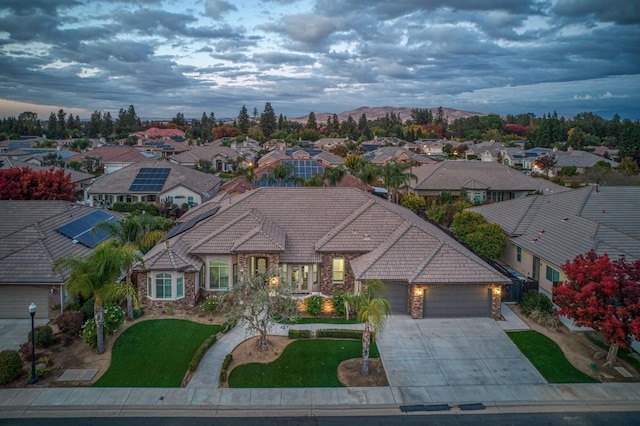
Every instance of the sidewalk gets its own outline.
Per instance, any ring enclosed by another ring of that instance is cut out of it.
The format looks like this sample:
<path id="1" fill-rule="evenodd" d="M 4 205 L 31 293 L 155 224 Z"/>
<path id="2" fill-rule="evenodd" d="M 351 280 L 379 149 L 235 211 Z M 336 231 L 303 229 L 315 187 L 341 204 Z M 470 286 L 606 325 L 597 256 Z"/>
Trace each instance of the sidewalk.
<path id="1" fill-rule="evenodd" d="M 358 388 L 295 388 L 241 389 L 217 388 L 222 359 L 240 343 L 252 335 L 237 327 L 220 339 L 205 356 L 187 388 L 38 388 L 0 389 L 0 418 L 88 416 L 97 417 L 176 416 L 277 416 L 348 415 L 380 415 L 401 414 L 401 407 L 418 408 L 413 414 L 429 414 L 432 408 L 446 409 L 435 413 L 465 414 L 479 412 L 462 410 L 459 405 L 470 404 L 488 413 L 564 411 L 640 411 L 640 383 L 556 384 L 482 384 L 461 386 L 424 384 L 417 386 L 397 386 Z M 505 321 L 497 321 L 503 329 L 521 329 L 526 326 L 506 308 Z M 323 328 L 361 328 L 363 325 L 302 324 L 290 328 L 315 330 Z M 290 326 L 278 325 L 271 330 L 271 334 L 286 335 Z"/>

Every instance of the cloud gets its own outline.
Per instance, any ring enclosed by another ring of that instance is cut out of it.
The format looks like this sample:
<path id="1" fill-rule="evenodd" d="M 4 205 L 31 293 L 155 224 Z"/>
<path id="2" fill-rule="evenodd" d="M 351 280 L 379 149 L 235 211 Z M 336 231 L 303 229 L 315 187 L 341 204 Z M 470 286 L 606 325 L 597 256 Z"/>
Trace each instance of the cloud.
<path id="1" fill-rule="evenodd" d="M 606 1 L 596 0 L 558 0 L 553 8 L 553 12 L 560 16 L 572 18 L 583 18 L 588 17 L 596 21 L 607 22 L 614 22 L 623 25 L 636 25 L 640 24 L 640 3 L 636 1 L 622 0 L 610 0 Z"/>
<path id="2" fill-rule="evenodd" d="M 231 11 L 237 10 L 236 6 L 230 3 L 225 0 L 206 0 L 205 5 L 205 11 L 208 16 L 214 19 L 221 19 L 223 15 Z"/>

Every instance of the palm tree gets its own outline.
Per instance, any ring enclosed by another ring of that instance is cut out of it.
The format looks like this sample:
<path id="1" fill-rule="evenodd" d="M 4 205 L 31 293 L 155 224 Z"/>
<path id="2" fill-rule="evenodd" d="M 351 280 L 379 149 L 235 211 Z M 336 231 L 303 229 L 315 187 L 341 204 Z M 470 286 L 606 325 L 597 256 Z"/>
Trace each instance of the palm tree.
<path id="1" fill-rule="evenodd" d="M 381 177 L 383 180 L 391 201 L 397 202 L 396 194 L 399 189 L 407 184 L 412 180 L 417 180 L 417 177 L 410 170 L 412 164 L 404 163 L 386 163 L 381 169 Z"/>
<path id="2" fill-rule="evenodd" d="M 334 186 L 338 184 L 343 178 L 346 173 L 345 167 L 339 166 L 337 167 L 328 167 L 325 169 L 324 176 L 328 181 L 330 186 Z"/>
<path id="3" fill-rule="evenodd" d="M 349 305 L 354 306 L 357 313 L 358 322 L 363 322 L 364 326 L 362 338 L 363 361 L 362 370 L 362 375 L 369 376 L 369 360 L 370 344 L 373 333 L 374 342 L 376 333 L 381 332 L 391 311 L 389 303 L 386 299 L 378 296 L 385 291 L 384 283 L 380 280 L 366 280 L 363 284 L 363 288 L 359 294 L 350 296 Z"/>
<path id="4" fill-rule="evenodd" d="M 121 245 L 132 244 L 138 248 L 143 254 L 147 252 L 160 241 L 164 238 L 166 232 L 173 227 L 173 221 L 169 219 L 148 214 L 133 214 L 116 221 L 101 221 L 94 225 L 93 231 L 103 230 L 108 232 Z"/>
<path id="5" fill-rule="evenodd" d="M 357 176 L 364 184 L 372 185 L 376 183 L 379 177 L 381 172 L 380 167 L 374 164 L 366 162 L 361 168 Z"/>
<path id="6" fill-rule="evenodd" d="M 105 352 L 104 343 L 104 312 L 103 305 L 124 295 L 119 289 L 123 286 L 115 286 L 116 281 L 122 272 L 123 262 L 123 251 L 116 241 L 109 240 L 102 243 L 87 257 L 83 257 L 74 255 L 57 259 L 54 264 L 54 271 L 59 272 L 69 271 L 69 277 L 66 283 L 66 287 L 72 297 L 79 295 L 86 299 L 94 297 L 94 315 L 96 323 L 97 341 L 97 354 Z M 125 291 L 130 292 L 130 288 Z"/>

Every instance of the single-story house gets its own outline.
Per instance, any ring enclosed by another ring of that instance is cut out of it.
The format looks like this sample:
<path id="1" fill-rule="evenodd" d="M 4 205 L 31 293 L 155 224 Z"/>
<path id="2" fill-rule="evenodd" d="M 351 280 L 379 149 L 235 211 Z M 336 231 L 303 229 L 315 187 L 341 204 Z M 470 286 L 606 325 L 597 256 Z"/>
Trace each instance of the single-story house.
<path id="1" fill-rule="evenodd" d="M 492 202 L 520 198 L 536 193 L 549 194 L 570 191 L 570 189 L 553 183 L 545 179 L 531 177 L 507 166 L 494 162 L 470 161 L 457 161 L 451 160 L 431 164 L 427 164 L 411 169 L 417 180 L 411 180 L 404 191 L 416 195 L 432 198 L 439 196 L 443 192 L 448 192 L 457 197 L 465 190 L 471 202 Z"/>
<path id="2" fill-rule="evenodd" d="M 578 173 L 584 173 L 585 169 L 592 167 L 597 163 L 601 161 L 609 163 L 613 169 L 614 168 L 618 167 L 619 163 L 615 161 L 584 151 L 578 150 L 569 150 L 567 151 L 555 151 L 554 153 L 556 161 L 549 174 L 551 176 L 556 176 L 559 174 L 563 167 L 575 166 Z"/>
<path id="3" fill-rule="evenodd" d="M 159 244 L 144 256 L 144 264 L 137 266 L 139 298 L 143 304 L 161 306 L 171 303 L 178 305 L 194 305 L 201 298 L 225 292 L 248 274 L 273 269 L 279 272 L 281 282 L 290 282 L 300 297 L 312 294 L 332 295 L 335 290 L 359 290 L 364 280 L 380 278 L 384 283 L 393 314 L 410 315 L 415 318 L 430 317 L 500 317 L 500 296 L 502 285 L 510 281 L 441 230 L 420 218 L 407 209 L 355 188 L 303 188 L 260 188 L 237 195 L 217 198 L 189 211 L 168 234 L 166 242 Z"/>
<path id="4" fill-rule="evenodd" d="M 372 151 L 368 152 L 363 155 L 363 158 L 369 161 L 370 163 L 382 166 L 388 163 L 410 163 L 417 166 L 419 165 L 436 162 L 434 160 L 425 155 L 415 153 L 404 147 L 388 146 L 384 146 Z"/>
<path id="5" fill-rule="evenodd" d="M 92 205 L 109 206 L 116 202 L 158 202 L 165 199 L 180 206 L 184 203 L 191 205 L 198 205 L 211 198 L 219 191 L 222 181 L 219 177 L 163 160 L 157 160 L 132 164 L 95 180 L 85 191 L 85 199 Z"/>
<path id="6" fill-rule="evenodd" d="M 224 146 L 219 142 L 212 142 L 169 157 L 170 162 L 187 167 L 195 168 L 196 163 L 200 160 L 210 161 L 214 170 L 218 172 L 226 172 L 233 171 L 236 165 L 236 161 L 240 155 L 237 151 L 228 146 Z"/>
<path id="7" fill-rule="evenodd" d="M 607 253 L 612 260 L 622 255 L 629 261 L 640 259 L 640 222 L 637 215 L 640 210 L 640 187 L 590 186 L 563 193 L 544 196 L 534 196 L 476 207 L 469 209 L 483 215 L 486 220 L 500 225 L 508 238 L 508 244 L 500 260 L 523 276 L 539 281 L 539 290 L 550 297 L 554 285 L 565 278 L 561 268 L 564 263 L 591 250 L 599 254 Z"/>
<path id="8" fill-rule="evenodd" d="M 0 223 L 0 319 L 29 319 L 28 307 L 33 301 L 37 306 L 36 317 L 43 319 L 54 318 L 62 313 L 62 308 L 69 301 L 63 285 L 68 278 L 68 273 L 53 273 L 53 264 L 57 258 L 72 255 L 85 256 L 91 253 L 96 245 L 108 237 L 106 232 L 92 233 L 91 229 L 94 224 L 103 220 L 116 220 L 124 216 L 119 213 L 102 210 L 65 201 L 32 201 L 0 200 L 0 209 L 3 219 Z"/>
<path id="9" fill-rule="evenodd" d="M 146 161 L 156 158 L 154 155 L 141 152 L 130 146 L 112 145 L 108 145 L 95 148 L 72 156 L 65 159 L 67 166 L 72 162 L 76 162 L 80 163 L 83 170 L 92 173 L 96 173 L 96 170 L 87 170 L 87 166 L 104 169 L 104 174 L 109 174 L 137 162 Z"/>

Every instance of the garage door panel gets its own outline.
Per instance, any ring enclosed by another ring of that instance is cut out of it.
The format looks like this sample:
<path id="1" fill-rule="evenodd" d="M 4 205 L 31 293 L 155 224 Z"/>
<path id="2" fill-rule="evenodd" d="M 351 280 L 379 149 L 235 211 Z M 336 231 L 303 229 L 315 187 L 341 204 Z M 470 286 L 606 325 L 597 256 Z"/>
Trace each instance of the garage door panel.
<path id="1" fill-rule="evenodd" d="M 0 319 L 18 319 L 22 318 L 26 319 L 30 318 L 28 310 L 29 305 L 33 302 L 37 305 L 36 318 L 44 319 L 48 319 L 49 312 L 48 303 L 48 288 L 32 286 L 19 286 L 14 285 L 10 286 L 0 286 Z"/>
<path id="2" fill-rule="evenodd" d="M 428 318 L 457 317 L 491 317 L 491 294 L 490 289 L 486 286 L 442 286 L 438 287 L 426 288 L 424 295 L 424 302 L 423 317 Z"/>
<path id="3" fill-rule="evenodd" d="M 386 293 L 382 296 L 389 302 L 391 309 L 391 314 L 407 314 L 407 286 L 400 284 L 385 283 Z"/>

